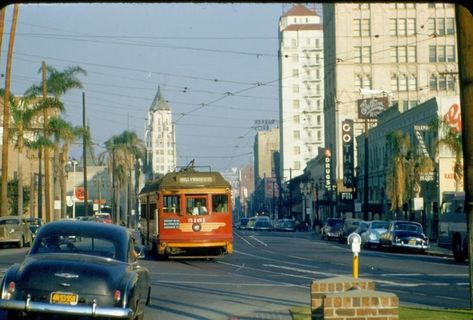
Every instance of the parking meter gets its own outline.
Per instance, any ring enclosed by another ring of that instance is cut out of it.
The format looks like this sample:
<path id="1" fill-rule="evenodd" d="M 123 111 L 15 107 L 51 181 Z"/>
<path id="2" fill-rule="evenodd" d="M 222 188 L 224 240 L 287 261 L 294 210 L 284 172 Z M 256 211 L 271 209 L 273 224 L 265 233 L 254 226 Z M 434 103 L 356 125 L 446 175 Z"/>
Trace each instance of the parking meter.
<path id="1" fill-rule="evenodd" d="M 353 278 L 356 279 L 358 278 L 358 255 L 361 249 L 361 239 L 360 235 L 354 232 L 349 235 L 347 239 L 348 244 L 352 246 L 351 247 L 353 254 Z"/>

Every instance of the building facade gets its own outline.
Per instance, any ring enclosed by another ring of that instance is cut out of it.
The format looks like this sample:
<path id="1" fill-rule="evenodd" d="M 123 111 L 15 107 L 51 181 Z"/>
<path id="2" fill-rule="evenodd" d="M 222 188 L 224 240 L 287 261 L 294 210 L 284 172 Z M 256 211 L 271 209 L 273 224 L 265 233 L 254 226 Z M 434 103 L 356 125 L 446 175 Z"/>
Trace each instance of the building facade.
<path id="1" fill-rule="evenodd" d="M 323 78 L 324 74 L 323 31 L 320 17 L 315 11 L 309 9 L 302 5 L 295 5 L 279 19 L 279 86 L 280 104 L 279 108 L 281 171 L 281 176 L 285 178 L 290 170 L 293 176 L 300 175 L 309 160 L 316 156 L 319 147 L 324 146 L 324 115 L 323 111 L 324 87 Z"/>
<path id="2" fill-rule="evenodd" d="M 438 119 L 442 119 L 450 125 L 461 127 L 459 96 L 435 97 L 413 108 L 406 107 L 400 102 L 379 115 L 377 126 L 369 130 L 368 136 L 369 156 L 366 160 L 363 153 L 365 140 L 363 135 L 357 137 L 358 152 L 357 156 L 359 160 L 361 169 L 361 176 L 364 176 L 364 161 L 368 161 L 368 184 L 364 184 L 364 179 L 359 179 L 358 186 L 359 193 L 368 192 L 368 202 L 369 218 L 396 219 L 412 219 L 422 223 L 428 236 L 436 239 L 440 203 L 443 191 L 463 191 L 463 184 L 455 185 L 453 170 L 455 156 L 449 148 L 438 144 L 438 140 L 442 138 L 442 133 L 435 130 L 431 124 Z M 417 156 L 424 156 L 432 159 L 433 163 L 432 171 L 420 176 L 419 195 L 423 209 L 418 211 L 413 208 L 412 200 L 416 197 L 413 187 L 415 170 L 407 173 L 407 198 L 402 217 L 396 216 L 395 212 L 390 210 L 391 204 L 387 190 L 387 183 L 392 167 L 392 152 L 387 143 L 387 135 L 397 131 L 408 136 L 410 143 L 410 151 Z M 357 202 L 364 202 L 363 197 L 358 197 Z M 357 217 L 362 217 L 361 212 L 356 212 Z"/>
<path id="3" fill-rule="evenodd" d="M 325 146 L 331 149 L 334 168 L 333 174 L 339 185 L 343 179 L 341 127 L 343 122 L 348 119 L 355 121 L 355 137 L 364 131 L 364 124 L 358 116 L 358 104 L 361 99 L 387 97 L 389 106 L 400 102 L 407 110 L 434 97 L 458 95 L 459 86 L 457 76 L 458 72 L 454 4 L 438 3 L 390 3 L 323 3 L 324 34 L 325 94 L 324 105 L 325 127 Z"/>
<path id="4" fill-rule="evenodd" d="M 146 159 L 146 165 L 151 177 L 158 175 L 163 175 L 169 172 L 175 171 L 176 167 L 176 154 L 175 125 L 172 121 L 172 115 L 171 110 L 164 98 L 159 87 L 157 93 L 149 109 L 147 121 L 145 127 Z"/>

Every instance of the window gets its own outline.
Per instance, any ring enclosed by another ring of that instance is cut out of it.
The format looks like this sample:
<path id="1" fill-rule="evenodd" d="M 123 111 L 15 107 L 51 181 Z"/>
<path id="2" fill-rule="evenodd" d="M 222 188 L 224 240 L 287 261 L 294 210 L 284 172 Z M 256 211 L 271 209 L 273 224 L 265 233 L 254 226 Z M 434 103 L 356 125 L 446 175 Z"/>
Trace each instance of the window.
<path id="1" fill-rule="evenodd" d="M 214 194 L 216 195 L 212 195 L 212 210 L 213 212 L 222 213 L 227 213 L 229 212 L 228 207 L 228 196 L 224 194 Z"/>
<path id="2" fill-rule="evenodd" d="M 398 78 L 399 86 L 398 84 L 399 91 L 407 91 L 407 77 L 405 75 L 401 74 L 400 74 Z"/>
<path id="3" fill-rule="evenodd" d="M 437 56 L 438 62 L 446 62 L 446 50 L 445 46 L 437 46 Z"/>
<path id="4" fill-rule="evenodd" d="M 174 195 L 170 196 L 164 196 L 163 199 L 163 212 L 166 213 L 180 213 L 180 200 L 179 202 L 180 197 L 177 195 Z"/>
<path id="5" fill-rule="evenodd" d="M 299 70 L 297 69 L 293 69 L 292 72 L 293 77 L 298 77 L 299 75 Z"/>
<path id="6" fill-rule="evenodd" d="M 292 54 L 292 62 L 299 62 L 298 54 Z"/>
<path id="7" fill-rule="evenodd" d="M 399 18 L 401 19 L 397 19 L 397 35 L 406 35 L 406 34 L 407 24 L 406 26 L 407 20 L 404 18 Z"/>
<path id="8" fill-rule="evenodd" d="M 366 46 L 360 47 L 356 46 L 355 48 L 354 46 L 354 51 L 355 55 L 354 60 L 355 63 L 371 63 L 371 48 L 370 46 Z"/>
<path id="9" fill-rule="evenodd" d="M 455 54 L 455 46 L 446 46 L 446 58 L 447 62 L 454 62 L 456 61 Z"/>
<path id="10" fill-rule="evenodd" d="M 298 109 L 300 107 L 300 103 L 299 100 L 293 100 L 293 107 L 294 109 Z"/>
<path id="11" fill-rule="evenodd" d="M 295 115 L 294 117 L 293 115 L 293 123 L 295 124 L 299 124 L 300 122 L 300 117 L 299 115 Z"/>
<path id="12" fill-rule="evenodd" d="M 429 62 L 437 62 L 437 51 L 436 46 L 432 45 L 430 45 L 429 48 Z"/>
<path id="13" fill-rule="evenodd" d="M 190 196 L 186 198 L 186 210 L 187 214 L 192 215 L 203 215 L 208 213 L 207 208 L 207 198 L 205 197 L 190 197 Z"/>
<path id="14" fill-rule="evenodd" d="M 454 18 L 446 18 L 446 33 L 447 35 L 451 35 L 455 34 L 455 23 Z"/>
<path id="15" fill-rule="evenodd" d="M 446 31 L 445 19 L 443 18 L 437 18 L 437 31 L 438 35 L 445 35 Z"/>
<path id="16" fill-rule="evenodd" d="M 296 84 L 294 84 L 293 87 L 293 93 L 299 93 L 299 86 Z"/>
<path id="17" fill-rule="evenodd" d="M 408 46 L 407 49 L 408 53 L 407 60 L 409 62 L 417 62 L 416 56 L 417 50 L 416 46 Z"/>
<path id="18" fill-rule="evenodd" d="M 430 90 L 435 91 L 437 90 L 437 75 L 433 74 L 431 74 L 430 77 Z"/>
<path id="19" fill-rule="evenodd" d="M 320 41 L 321 40 L 317 39 L 315 41 L 315 46 L 316 48 L 320 48 Z"/>
<path id="20" fill-rule="evenodd" d="M 404 46 L 400 46 L 402 47 L 398 47 L 398 60 L 397 62 L 403 63 L 407 62 L 407 53 L 406 50 L 408 49 Z"/>
<path id="21" fill-rule="evenodd" d="M 295 155 L 299 155 L 301 153 L 300 150 L 300 146 L 295 146 L 294 149 L 294 153 Z"/>
<path id="22" fill-rule="evenodd" d="M 293 132 L 293 137 L 295 140 L 299 140 L 300 138 L 300 131 L 296 130 L 294 131 Z"/>
<path id="23" fill-rule="evenodd" d="M 407 21 L 407 35 L 415 35 L 416 33 L 416 19 L 414 18 L 408 18 Z"/>
<path id="24" fill-rule="evenodd" d="M 370 19 L 353 19 L 353 35 L 358 37 L 361 36 L 370 36 Z"/>
<path id="25" fill-rule="evenodd" d="M 291 39 L 291 46 L 292 48 L 296 48 L 297 46 L 297 40 L 295 39 Z"/>
<path id="26" fill-rule="evenodd" d="M 416 91 L 417 89 L 417 79 L 415 75 L 409 75 L 408 82 L 408 90 L 411 91 Z"/>
<path id="27" fill-rule="evenodd" d="M 319 125 L 320 127 L 321 123 L 321 116 L 319 115 L 317 115 L 317 125 Z"/>

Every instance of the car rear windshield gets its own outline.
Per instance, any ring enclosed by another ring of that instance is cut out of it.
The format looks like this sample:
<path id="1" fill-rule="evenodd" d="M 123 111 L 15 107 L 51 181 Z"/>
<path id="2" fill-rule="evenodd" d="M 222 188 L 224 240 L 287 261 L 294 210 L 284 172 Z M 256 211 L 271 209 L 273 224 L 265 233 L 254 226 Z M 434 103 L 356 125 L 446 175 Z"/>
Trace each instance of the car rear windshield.
<path id="1" fill-rule="evenodd" d="M 12 224 L 17 225 L 19 224 L 19 220 L 15 219 L 3 219 L 5 220 L 0 220 L 0 225 Z"/>
<path id="2" fill-rule="evenodd" d="M 36 244 L 32 249 L 31 254 L 40 253 L 77 253 L 98 256 L 115 259 L 117 258 L 117 250 L 116 245 L 112 240 L 108 239 L 78 235 L 48 235 L 39 239 L 39 244 Z"/>

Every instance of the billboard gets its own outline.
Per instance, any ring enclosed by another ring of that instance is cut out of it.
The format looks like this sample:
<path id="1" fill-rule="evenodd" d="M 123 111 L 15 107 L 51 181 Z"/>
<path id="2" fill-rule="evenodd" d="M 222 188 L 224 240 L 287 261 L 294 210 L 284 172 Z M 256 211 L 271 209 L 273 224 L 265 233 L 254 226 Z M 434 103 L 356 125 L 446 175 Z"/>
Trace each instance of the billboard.
<path id="1" fill-rule="evenodd" d="M 376 117 L 388 107 L 388 97 L 371 97 L 373 98 L 359 99 L 358 102 L 358 119 L 376 119 Z"/>

